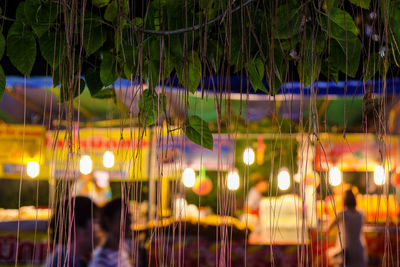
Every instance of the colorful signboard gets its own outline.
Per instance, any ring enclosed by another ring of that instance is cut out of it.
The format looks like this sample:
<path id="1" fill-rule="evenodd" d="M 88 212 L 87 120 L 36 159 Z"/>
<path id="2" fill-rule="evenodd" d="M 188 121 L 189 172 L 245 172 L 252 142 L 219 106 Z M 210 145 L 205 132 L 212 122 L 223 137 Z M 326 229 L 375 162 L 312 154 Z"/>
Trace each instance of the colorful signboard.
<path id="1" fill-rule="evenodd" d="M 397 166 L 398 150 L 398 138 L 391 136 L 386 136 L 383 141 L 375 135 L 371 134 L 345 134 L 347 135 L 322 134 L 315 142 L 316 153 L 315 157 L 315 169 L 318 171 L 327 171 L 329 168 L 336 167 L 343 171 L 364 171 L 373 172 L 376 166 L 380 165 L 384 165 L 391 170 L 395 169 Z"/>
<path id="2" fill-rule="evenodd" d="M 5 124 L 0 127 L 0 163 L 21 164 L 25 164 L 30 161 L 44 162 L 44 158 L 42 152 L 44 151 L 45 137 L 45 128 L 41 126 L 33 126 L 15 125 Z"/>
<path id="3" fill-rule="evenodd" d="M 51 166 L 51 170 L 55 178 L 78 178 L 80 175 L 79 161 L 82 156 L 87 155 L 91 158 L 93 171 L 106 171 L 110 174 L 110 179 L 135 179 L 140 180 L 146 178 L 148 174 L 148 166 L 150 146 L 149 131 L 145 132 L 137 129 L 105 128 L 84 128 L 72 133 L 72 137 L 68 137 L 65 131 L 48 131 L 46 142 L 47 148 L 47 164 Z M 108 151 L 114 155 L 113 166 L 104 167 L 104 154 Z M 69 146 L 70 143 L 74 144 L 73 147 Z"/>
<path id="4" fill-rule="evenodd" d="M 44 127 L 31 125 L 19 125 L 5 124 L 0 127 L 0 175 L 4 178 L 20 178 L 21 176 L 26 179 L 26 164 L 32 161 L 36 162 L 43 166 L 45 162 L 45 140 L 46 132 Z"/>
<path id="5" fill-rule="evenodd" d="M 49 240 L 47 230 L 47 221 L 20 221 L 19 229 L 20 231 L 17 235 L 18 225 L 18 221 L 0 222 L 0 266 L 41 266 L 45 263 L 48 253 L 51 249 L 51 243 Z"/>
<path id="6" fill-rule="evenodd" d="M 162 167 L 164 175 L 168 174 L 168 176 L 176 176 L 178 172 L 179 172 L 185 168 L 192 168 L 198 172 L 203 165 L 207 171 L 211 170 L 218 171 L 216 170 L 225 171 L 231 170 L 235 167 L 234 160 L 234 140 L 229 138 L 226 136 L 219 138 L 214 137 L 214 141 L 213 150 L 211 151 L 200 146 L 190 141 L 185 137 L 181 135 L 177 136 L 163 137 L 159 142 L 157 155 L 158 162 Z"/>

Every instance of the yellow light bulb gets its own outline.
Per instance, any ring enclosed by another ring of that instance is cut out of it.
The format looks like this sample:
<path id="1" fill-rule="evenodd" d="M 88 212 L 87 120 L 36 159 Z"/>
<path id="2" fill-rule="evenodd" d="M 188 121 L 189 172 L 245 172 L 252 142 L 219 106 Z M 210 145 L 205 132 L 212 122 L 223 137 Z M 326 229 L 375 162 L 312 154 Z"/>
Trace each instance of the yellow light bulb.
<path id="1" fill-rule="evenodd" d="M 330 185 L 335 186 L 337 186 L 341 184 L 342 182 L 342 175 L 340 170 L 336 167 L 332 167 L 329 171 L 329 181 Z"/>
<path id="2" fill-rule="evenodd" d="M 189 188 L 193 187 L 195 183 L 196 177 L 195 171 L 191 168 L 186 168 L 183 173 L 182 176 L 182 181 L 184 185 L 184 186 Z"/>
<path id="3" fill-rule="evenodd" d="M 114 165 L 114 154 L 110 151 L 106 151 L 103 156 L 103 166 L 107 168 L 112 168 Z"/>
<path id="4" fill-rule="evenodd" d="M 252 165 L 254 163 L 255 159 L 255 154 L 254 150 L 250 147 L 247 147 L 244 151 L 243 156 L 243 160 L 246 165 Z"/>
<path id="5" fill-rule="evenodd" d="M 231 172 L 229 172 L 227 176 L 227 185 L 228 189 L 232 191 L 236 191 L 239 187 L 240 183 L 239 178 L 239 174 L 235 171 Z"/>
<path id="6" fill-rule="evenodd" d="M 31 161 L 27 163 L 27 175 L 31 178 L 36 178 L 39 174 L 40 170 L 40 166 L 38 162 L 34 161 Z"/>
<path id="7" fill-rule="evenodd" d="M 82 156 L 80 160 L 80 172 L 85 175 L 90 174 L 92 171 L 92 164 L 93 166 L 90 156 L 86 155 L 84 156 Z"/>
<path id="8" fill-rule="evenodd" d="M 374 181 L 376 185 L 380 186 L 385 184 L 386 178 L 385 171 L 383 167 L 379 165 L 375 167 L 374 172 Z"/>
<path id="9" fill-rule="evenodd" d="M 285 170 L 281 170 L 278 174 L 278 185 L 279 189 L 283 190 L 283 191 L 287 190 L 290 186 L 290 176 L 289 172 Z"/>

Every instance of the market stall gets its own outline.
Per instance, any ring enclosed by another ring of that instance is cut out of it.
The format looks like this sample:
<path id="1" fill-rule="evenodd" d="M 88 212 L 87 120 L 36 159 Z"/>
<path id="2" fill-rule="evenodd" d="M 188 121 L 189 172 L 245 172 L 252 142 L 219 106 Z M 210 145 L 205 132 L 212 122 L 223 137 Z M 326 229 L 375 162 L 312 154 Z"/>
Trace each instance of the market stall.
<path id="1" fill-rule="evenodd" d="M 75 192 L 79 195 L 86 195 L 94 200 L 100 206 L 111 198 L 111 182 L 118 181 L 116 189 L 121 191 L 121 182 L 144 181 L 148 179 L 149 147 L 149 133 L 138 142 L 138 131 L 129 129 L 124 132 L 117 128 L 108 129 L 92 128 L 80 129 L 78 142 L 78 132 L 73 132 L 76 146 L 71 148 L 76 157 L 72 157 L 68 146 L 68 139 L 65 131 L 45 131 L 44 127 L 36 126 L 11 125 L 7 123 L 0 131 L 0 141 L 5 149 L 1 151 L 0 159 L 1 165 L 0 174 L 3 179 L 14 179 L 17 185 L 20 183 L 24 190 L 20 191 L 21 197 L 18 201 L 18 188 L 10 188 L 10 202 L 17 202 L 11 205 L 19 208 L 0 208 L 0 266 L 14 266 L 17 260 L 19 266 L 41 266 L 45 261 L 48 254 L 52 249 L 52 244 L 49 233 L 48 222 L 51 217 L 51 204 L 49 200 L 60 199 L 69 195 L 67 188 L 74 192 L 79 190 L 73 187 L 79 183 L 83 183 L 87 186 L 80 192 Z M 148 211 L 143 214 L 133 213 L 134 222 L 146 223 Z M 141 194 L 131 199 L 131 207 L 136 210 L 136 203 L 140 204 Z M 32 195 L 28 202 L 36 206 L 23 206 L 28 195 Z M 25 190 L 29 183 L 33 185 L 29 190 Z M 45 188 L 38 182 L 45 181 Z M 79 146 L 80 156 L 77 152 Z M 147 195 L 143 200 L 147 200 Z"/>
<path id="2" fill-rule="evenodd" d="M 314 255 L 320 255 L 318 262 L 326 262 L 326 254 L 328 249 L 336 245 L 336 230 L 328 233 L 321 231 L 328 222 L 334 219 L 336 215 L 343 209 L 343 193 L 350 188 L 356 197 L 357 209 L 363 213 L 364 219 L 363 235 L 365 239 L 369 266 L 380 266 L 385 262 L 392 262 L 391 255 L 395 255 L 399 245 L 398 241 L 399 205 L 398 193 L 399 191 L 397 178 L 399 145 L 398 138 L 393 136 L 385 136 L 385 143 L 374 135 L 368 134 L 348 134 L 344 137 L 340 135 L 325 134 L 320 137 L 320 145 L 316 147 L 315 169 L 324 176 L 329 187 L 325 197 L 321 196 L 316 202 L 316 214 L 320 223 L 317 227 L 312 229 L 312 241 L 314 245 Z"/>
<path id="3" fill-rule="evenodd" d="M 146 228 L 152 238 L 148 248 L 152 263 L 156 264 L 167 258 L 175 262 L 181 262 L 185 265 L 195 263 L 200 257 L 200 266 L 206 266 L 224 262 L 237 266 L 244 264 L 245 260 L 249 266 L 256 266 L 260 262 L 276 263 L 280 266 L 294 266 L 301 260 L 299 255 L 307 255 L 309 242 L 308 231 L 301 231 L 308 228 L 307 221 L 302 219 L 304 208 L 292 177 L 296 167 L 290 170 L 284 166 L 291 166 L 291 162 L 296 160 L 296 135 L 282 135 L 278 137 L 273 134 L 264 133 L 247 135 L 239 134 L 233 138 L 226 134 L 214 135 L 214 148 L 211 152 L 180 136 L 171 137 L 168 150 L 172 156 L 163 162 L 163 169 L 178 169 L 178 178 L 171 181 L 170 206 L 172 210 L 172 217 L 158 217 L 164 224 L 151 225 Z M 267 187 L 262 190 L 257 216 L 246 212 L 245 204 L 249 189 L 257 186 L 257 181 L 264 181 Z M 283 155 L 281 161 L 272 162 L 275 153 Z M 227 192 L 221 198 L 217 197 L 222 192 Z M 268 131 L 275 131 L 273 127 Z M 266 178 L 271 174 L 273 178 Z"/>
<path id="4" fill-rule="evenodd" d="M 11 194 L 7 204 L 13 208 L 4 207 L 0 208 L 0 264 L 3 266 L 15 266 L 16 262 L 21 266 L 40 266 L 45 260 L 49 247 L 47 231 L 47 221 L 50 216 L 50 211 L 47 207 L 31 206 L 24 206 L 27 197 L 20 198 L 19 203 L 14 202 L 18 200 L 17 195 L 17 187 L 9 187 L 8 192 L 4 191 L 2 194 L 4 198 Z M 47 171 L 45 163 L 45 140 L 46 132 L 43 126 L 25 125 L 18 125 L 4 124 L 0 130 L 0 144 L 1 148 L 0 155 L 0 177 L 14 185 L 19 183 L 28 187 L 20 194 L 33 194 L 32 190 L 38 190 L 37 186 L 49 177 Z"/>

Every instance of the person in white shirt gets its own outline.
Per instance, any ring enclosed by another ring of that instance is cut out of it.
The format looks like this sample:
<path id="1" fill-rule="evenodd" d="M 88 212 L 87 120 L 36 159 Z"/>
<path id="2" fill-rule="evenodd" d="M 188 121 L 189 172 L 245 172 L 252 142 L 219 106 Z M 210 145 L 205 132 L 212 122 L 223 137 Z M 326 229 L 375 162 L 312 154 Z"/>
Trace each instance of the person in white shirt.
<path id="1" fill-rule="evenodd" d="M 258 216 L 259 214 L 260 203 L 262 199 L 264 193 L 267 192 L 268 188 L 268 183 L 264 176 L 259 175 L 256 179 L 253 187 L 251 187 L 248 193 L 247 198 L 245 204 L 245 210 L 244 208 L 245 213 L 252 214 Z"/>

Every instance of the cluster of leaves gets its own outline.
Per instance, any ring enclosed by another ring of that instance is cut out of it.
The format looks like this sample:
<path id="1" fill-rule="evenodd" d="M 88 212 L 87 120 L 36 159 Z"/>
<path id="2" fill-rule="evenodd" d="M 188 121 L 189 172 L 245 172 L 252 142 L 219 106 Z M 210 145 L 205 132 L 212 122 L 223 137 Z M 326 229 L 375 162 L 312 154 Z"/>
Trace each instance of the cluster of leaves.
<path id="1" fill-rule="evenodd" d="M 142 15 L 135 14 L 135 1 L 121 0 L 91 0 L 84 10 L 78 10 L 75 21 L 70 21 L 71 7 L 52 0 L 27 0 L 20 2 L 15 15 L 15 21 L 7 33 L 7 41 L 0 32 L 0 58 L 6 49 L 11 62 L 24 76 L 29 76 L 40 52 L 52 70 L 54 85 L 61 85 L 61 100 L 67 100 L 75 97 L 87 87 L 92 97 L 103 98 L 116 98 L 113 86 L 119 77 L 146 83 L 150 88 L 142 93 L 139 100 L 139 118 L 143 125 L 149 126 L 158 121 L 158 115 L 165 111 L 166 97 L 155 90 L 156 86 L 166 80 L 177 77 L 180 85 L 190 93 L 195 93 L 204 75 L 234 73 L 246 75 L 253 89 L 274 95 L 290 75 L 289 67 L 294 66 L 302 83 L 307 86 L 319 79 L 321 74 L 333 81 L 338 82 L 339 72 L 354 78 L 359 71 L 360 63 L 366 63 L 363 72 L 365 80 L 371 79 L 378 71 L 384 77 L 391 62 L 398 64 L 396 60 L 400 54 L 400 1 L 380 0 L 380 9 L 376 11 L 388 27 L 389 37 L 381 36 L 382 40 L 389 41 L 375 51 L 367 52 L 354 19 L 337 0 L 327 0 L 323 2 L 287 0 L 265 1 L 248 0 L 239 5 L 238 1 L 184 0 L 142 1 L 145 11 Z M 207 124 L 200 118 L 195 116 L 186 119 L 181 127 L 189 139 L 212 150 L 212 136 Z M 370 8 L 370 0 L 346 0 L 345 2 L 363 12 Z M 0 67 L 0 86 L 3 93 L 5 85 L 4 71 Z M 76 47 L 71 48 L 71 40 L 78 40 L 83 50 Z M 382 47 L 394 53 L 378 53 Z M 76 77 L 73 83 L 66 84 L 70 76 Z M 66 33 L 68 27 L 73 29 Z"/>

